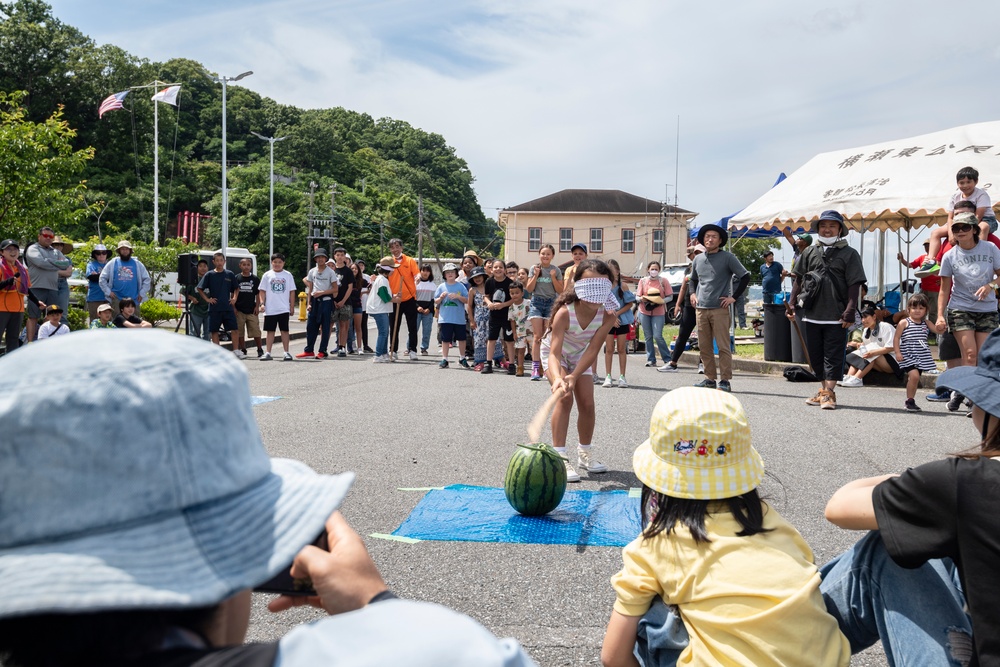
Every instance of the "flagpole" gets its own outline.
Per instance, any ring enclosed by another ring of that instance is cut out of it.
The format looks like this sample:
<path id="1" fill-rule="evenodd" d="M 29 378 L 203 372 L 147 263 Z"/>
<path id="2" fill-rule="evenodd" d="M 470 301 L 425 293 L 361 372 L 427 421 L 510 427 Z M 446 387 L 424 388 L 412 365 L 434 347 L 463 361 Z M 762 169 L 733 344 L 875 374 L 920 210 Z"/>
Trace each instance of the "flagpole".
<path id="1" fill-rule="evenodd" d="M 158 244 L 158 190 L 159 186 L 158 169 L 158 101 L 154 99 L 154 163 L 154 207 L 153 230 L 153 240 L 154 246 Z M 155 78 L 153 84 L 157 88 L 160 82 Z"/>

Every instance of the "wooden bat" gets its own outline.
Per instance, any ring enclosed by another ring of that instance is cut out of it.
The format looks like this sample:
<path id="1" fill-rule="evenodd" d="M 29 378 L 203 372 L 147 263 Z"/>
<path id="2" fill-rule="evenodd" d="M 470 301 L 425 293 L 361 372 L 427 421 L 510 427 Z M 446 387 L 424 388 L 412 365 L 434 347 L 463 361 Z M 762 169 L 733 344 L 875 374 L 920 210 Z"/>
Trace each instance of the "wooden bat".
<path id="1" fill-rule="evenodd" d="M 563 396 L 563 392 L 553 393 L 538 410 L 529 424 L 527 430 L 529 439 L 529 443 L 538 443 L 542 429 L 548 417 L 556 402 Z"/>

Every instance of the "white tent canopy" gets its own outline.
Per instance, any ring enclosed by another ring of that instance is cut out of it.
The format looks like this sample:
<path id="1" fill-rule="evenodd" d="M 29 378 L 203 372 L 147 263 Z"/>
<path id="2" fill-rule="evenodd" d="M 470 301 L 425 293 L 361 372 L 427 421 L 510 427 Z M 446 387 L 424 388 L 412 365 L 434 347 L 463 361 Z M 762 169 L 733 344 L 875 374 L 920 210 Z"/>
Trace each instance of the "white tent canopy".
<path id="1" fill-rule="evenodd" d="M 943 222 L 948 217 L 945 207 L 956 188 L 956 174 L 961 167 L 972 166 L 980 172 L 979 187 L 986 189 L 996 205 L 994 182 L 1000 182 L 1000 121 L 969 125 L 920 136 L 818 155 L 732 218 L 731 224 L 763 229 L 808 226 L 817 219 L 823 210 L 835 209 L 844 215 L 852 229 L 859 231 L 911 229 Z"/>

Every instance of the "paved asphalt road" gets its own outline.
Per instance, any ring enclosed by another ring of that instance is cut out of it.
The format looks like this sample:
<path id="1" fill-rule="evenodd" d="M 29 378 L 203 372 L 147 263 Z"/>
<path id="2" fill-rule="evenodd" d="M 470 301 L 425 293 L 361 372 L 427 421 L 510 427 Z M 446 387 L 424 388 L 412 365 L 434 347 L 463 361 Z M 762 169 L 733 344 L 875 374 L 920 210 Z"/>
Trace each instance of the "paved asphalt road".
<path id="1" fill-rule="evenodd" d="M 548 395 L 547 383 L 497 374 L 485 377 L 455 365 L 439 370 L 434 357 L 375 365 L 368 356 L 322 361 L 271 362 L 245 361 L 254 395 L 282 397 L 254 408 L 267 447 L 272 456 L 296 457 L 324 474 L 352 470 L 359 476 L 343 507 L 343 514 L 362 536 L 390 587 L 401 596 L 440 603 L 471 615 L 500 636 L 515 636 L 540 665 L 595 665 L 614 597 L 608 579 L 621 565 L 619 548 L 424 541 L 413 545 L 368 537 L 373 533 L 391 533 L 407 516 L 423 495 L 398 488 L 443 486 L 458 483 L 499 487 L 514 444 L 526 440 L 525 425 Z M 922 414 L 903 412 L 904 390 L 884 388 L 841 389 L 839 409 L 827 412 L 803 403 L 816 387 L 785 382 L 781 377 L 737 374 L 732 383 L 751 420 L 754 443 L 764 458 L 768 475 L 761 490 L 807 539 L 821 564 L 849 546 L 860 534 L 838 530 L 822 518 L 824 503 L 840 485 L 856 478 L 901 470 L 976 443 L 971 421 L 917 395 Z M 665 375 L 643 366 L 644 355 L 629 355 L 629 389 L 597 387 L 596 453 L 612 470 L 587 478 L 575 488 L 594 490 L 628 489 L 639 485 L 631 470 L 631 452 L 648 436 L 648 421 L 654 404 L 665 391 L 699 381 L 692 368 Z M 265 596 L 256 595 L 250 639 L 276 639 L 297 623 L 314 617 L 314 612 L 300 611 L 274 616 L 264 609 Z M 885 665 L 879 647 L 855 657 L 856 665 Z M 301 350 L 302 342 L 293 342 L 293 353 Z"/>

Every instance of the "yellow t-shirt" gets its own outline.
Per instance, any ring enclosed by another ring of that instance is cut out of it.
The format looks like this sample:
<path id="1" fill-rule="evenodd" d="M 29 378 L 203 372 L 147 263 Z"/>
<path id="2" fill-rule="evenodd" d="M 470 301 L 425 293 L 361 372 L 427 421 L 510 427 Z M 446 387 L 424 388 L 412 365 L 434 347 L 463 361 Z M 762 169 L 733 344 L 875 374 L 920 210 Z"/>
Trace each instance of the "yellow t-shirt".
<path id="1" fill-rule="evenodd" d="M 735 534 L 742 530 L 728 510 L 706 517 L 706 531 L 712 542 L 696 544 L 687 529 L 678 525 L 670 535 L 662 533 L 647 541 L 640 536 L 623 549 L 624 568 L 610 579 L 618 597 L 613 609 L 626 616 L 642 616 L 658 594 L 667 604 L 678 606 L 690 638 L 688 647 L 681 655 L 677 665 L 744 665 L 748 667 L 804 665 L 812 667 L 849 665 L 850 646 L 834 618 L 828 613 L 819 590 L 820 578 L 811 550 L 797 530 L 784 520 L 772 507 L 765 506 L 764 527 L 771 531 L 741 538 Z"/>

